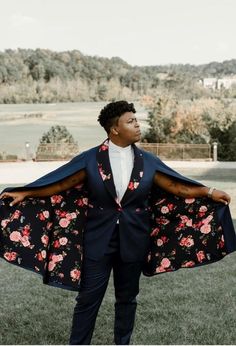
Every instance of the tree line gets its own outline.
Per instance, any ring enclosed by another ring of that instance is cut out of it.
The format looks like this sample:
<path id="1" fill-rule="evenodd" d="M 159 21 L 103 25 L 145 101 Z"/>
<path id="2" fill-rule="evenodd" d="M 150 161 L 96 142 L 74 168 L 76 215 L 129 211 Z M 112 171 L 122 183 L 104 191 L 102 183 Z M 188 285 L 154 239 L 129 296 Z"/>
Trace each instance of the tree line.
<path id="1" fill-rule="evenodd" d="M 181 101 L 169 95 L 164 95 L 157 97 L 144 97 L 143 104 L 148 110 L 148 120 L 149 128 L 143 136 L 143 140 L 154 143 L 175 143 L 198 144 L 212 144 L 217 141 L 218 147 L 218 159 L 225 161 L 236 161 L 236 103 L 228 99 L 207 99 L 189 100 Z"/>
<path id="2" fill-rule="evenodd" d="M 199 79 L 210 77 L 221 77 L 236 74 L 236 59 L 231 60 L 220 63 L 216 62 L 200 65 L 180 64 L 148 66 L 132 66 L 116 56 L 110 59 L 101 57 L 84 55 L 80 51 L 76 50 L 61 52 L 57 52 L 45 49 L 20 49 L 14 50 L 8 49 L 0 53 L 0 103 L 38 103 L 92 101 L 109 101 L 115 99 L 129 99 L 138 100 L 141 96 L 168 91 L 180 99 L 198 99 L 202 97 L 236 97 L 236 92 L 235 88 L 217 91 L 205 89 L 199 83 Z"/>

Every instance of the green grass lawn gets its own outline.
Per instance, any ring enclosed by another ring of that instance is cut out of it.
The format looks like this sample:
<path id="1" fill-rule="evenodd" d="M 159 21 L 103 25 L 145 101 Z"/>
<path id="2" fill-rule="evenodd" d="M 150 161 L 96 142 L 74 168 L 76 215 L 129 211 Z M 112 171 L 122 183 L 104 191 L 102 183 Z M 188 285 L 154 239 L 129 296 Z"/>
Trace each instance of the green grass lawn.
<path id="1" fill-rule="evenodd" d="M 235 331 L 236 323 L 236 252 L 217 263 L 192 269 L 182 269 L 173 273 L 168 273 L 149 278 L 141 277 L 139 303 L 137 313 L 136 324 L 131 343 L 133 344 L 236 344 L 236 335 Z M 41 278 L 36 274 L 11 266 L 1 259 L 0 264 L 0 344 L 67 344 L 76 293 L 46 286 L 41 283 Z M 113 307 L 114 303 L 112 281 L 109 286 L 98 316 L 92 344 L 113 344 Z M 197 179 L 208 185 L 212 185 L 230 193 L 232 197 L 231 209 L 234 220 L 236 220 L 236 183 L 235 172 L 215 171 L 200 176 L 188 171 L 184 173 Z"/>

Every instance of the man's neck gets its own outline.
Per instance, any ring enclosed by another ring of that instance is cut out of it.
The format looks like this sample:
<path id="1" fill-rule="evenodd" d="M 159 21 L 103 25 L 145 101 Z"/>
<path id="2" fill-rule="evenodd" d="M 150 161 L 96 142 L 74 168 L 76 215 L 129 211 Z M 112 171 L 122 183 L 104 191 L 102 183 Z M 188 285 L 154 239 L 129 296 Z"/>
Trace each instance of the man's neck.
<path id="1" fill-rule="evenodd" d="M 117 137 L 113 138 L 109 137 L 109 140 L 114 144 L 117 146 L 121 147 L 122 148 L 123 148 L 127 147 L 131 145 L 130 143 L 125 143 L 119 139 L 115 138 Z"/>

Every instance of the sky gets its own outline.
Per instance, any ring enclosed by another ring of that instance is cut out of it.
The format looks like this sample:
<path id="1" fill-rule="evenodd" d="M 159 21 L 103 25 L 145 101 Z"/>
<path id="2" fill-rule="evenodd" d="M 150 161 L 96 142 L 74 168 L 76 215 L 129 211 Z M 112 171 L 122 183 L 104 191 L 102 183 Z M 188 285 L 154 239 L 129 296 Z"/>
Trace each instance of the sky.
<path id="1" fill-rule="evenodd" d="M 214 61 L 220 62 L 236 58 L 236 46 L 235 42 L 236 32 L 236 0 L 0 0 L 0 51 L 7 49 L 28 48 L 32 49 L 41 48 L 57 51 L 77 50 L 86 55 L 105 57 L 119 57 L 132 65 L 158 65 L 179 63 L 184 64 L 188 63 L 197 65 Z"/>

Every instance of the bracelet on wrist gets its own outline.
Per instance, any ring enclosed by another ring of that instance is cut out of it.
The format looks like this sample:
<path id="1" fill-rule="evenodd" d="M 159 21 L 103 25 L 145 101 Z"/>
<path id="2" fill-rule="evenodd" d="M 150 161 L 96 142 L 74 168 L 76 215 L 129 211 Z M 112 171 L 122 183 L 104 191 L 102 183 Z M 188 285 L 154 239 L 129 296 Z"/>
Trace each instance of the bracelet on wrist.
<path id="1" fill-rule="evenodd" d="M 210 187 L 208 191 L 207 196 L 208 198 L 212 198 L 213 191 L 216 189 L 214 187 Z"/>

